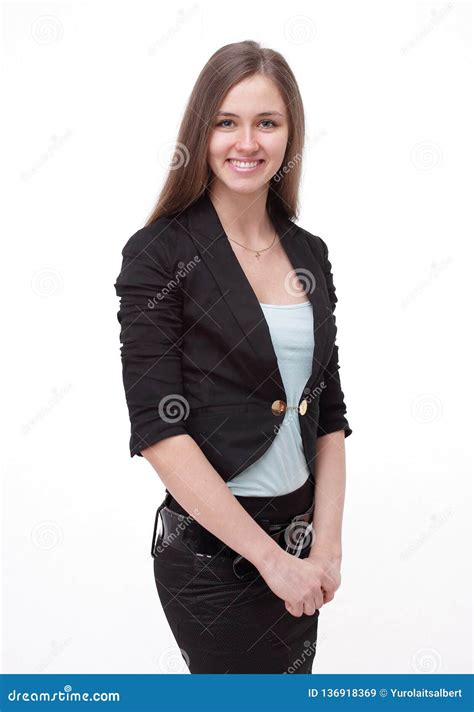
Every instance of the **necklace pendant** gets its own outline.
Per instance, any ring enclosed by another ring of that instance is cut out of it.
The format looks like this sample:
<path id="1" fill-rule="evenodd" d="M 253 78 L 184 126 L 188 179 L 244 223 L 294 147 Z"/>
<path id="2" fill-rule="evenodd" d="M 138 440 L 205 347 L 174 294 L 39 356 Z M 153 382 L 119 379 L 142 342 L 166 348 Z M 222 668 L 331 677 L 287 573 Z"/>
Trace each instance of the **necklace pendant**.
<path id="1" fill-rule="evenodd" d="M 260 254 L 258 251 L 255 256 L 257 257 L 255 258 L 260 258 Z"/>

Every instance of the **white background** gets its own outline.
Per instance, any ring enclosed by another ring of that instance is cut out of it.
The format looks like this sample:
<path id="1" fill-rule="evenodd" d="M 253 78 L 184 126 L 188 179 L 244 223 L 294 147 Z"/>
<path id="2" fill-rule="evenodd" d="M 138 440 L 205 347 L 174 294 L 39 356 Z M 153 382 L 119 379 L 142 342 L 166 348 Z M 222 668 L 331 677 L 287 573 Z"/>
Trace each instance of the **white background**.
<path id="1" fill-rule="evenodd" d="M 3 673 L 161 673 L 186 671 L 157 596 L 149 550 L 155 513 L 165 487 L 146 460 L 128 455 L 129 424 L 121 378 L 115 284 L 124 243 L 145 221 L 157 197 L 185 104 L 202 65 L 223 44 L 251 38 L 283 53 L 295 73 L 304 100 L 308 130 L 299 224 L 327 241 L 339 301 L 336 312 L 342 383 L 353 433 L 347 440 L 347 486 L 341 587 L 333 601 L 321 609 L 315 673 L 466 673 L 471 671 L 471 530 L 470 487 L 471 411 L 468 288 L 472 281 L 472 221 L 467 202 L 472 192 L 472 16 L 470 2 L 349 2 L 195 3 L 182 0 L 173 7 L 157 2 L 8 2 L 3 5 L 4 71 L 4 218 L 2 271 L 3 401 Z"/>

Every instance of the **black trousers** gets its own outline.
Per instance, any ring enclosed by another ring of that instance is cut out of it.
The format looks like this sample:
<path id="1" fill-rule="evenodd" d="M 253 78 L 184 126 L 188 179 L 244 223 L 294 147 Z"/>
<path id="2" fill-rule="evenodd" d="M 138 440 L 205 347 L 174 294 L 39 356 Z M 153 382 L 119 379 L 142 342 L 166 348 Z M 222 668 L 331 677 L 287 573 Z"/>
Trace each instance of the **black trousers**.
<path id="1" fill-rule="evenodd" d="M 259 573 L 250 581 L 237 578 L 234 573 L 231 558 L 215 555 L 211 560 L 171 547 L 161 547 L 160 554 L 153 559 L 155 581 L 159 597 L 169 624 L 190 673 L 311 673 L 316 650 L 319 609 L 312 615 L 293 616 L 286 610 L 284 601 L 274 594 Z M 314 498 L 314 482 L 308 479 L 304 485 L 291 493 L 275 497 L 236 497 L 253 518 L 282 522 L 309 509 Z M 182 513 L 186 513 L 172 497 L 169 508 Z"/>

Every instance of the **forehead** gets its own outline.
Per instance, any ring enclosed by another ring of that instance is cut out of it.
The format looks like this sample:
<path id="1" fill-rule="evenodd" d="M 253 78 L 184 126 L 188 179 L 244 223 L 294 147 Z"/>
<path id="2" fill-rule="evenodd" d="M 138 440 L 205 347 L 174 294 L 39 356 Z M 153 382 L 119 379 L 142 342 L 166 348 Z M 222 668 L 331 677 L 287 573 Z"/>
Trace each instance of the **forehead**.
<path id="1" fill-rule="evenodd" d="M 232 112 L 240 116 L 252 116 L 262 112 L 269 112 L 274 111 L 286 115 L 286 111 L 284 102 L 279 90 L 274 82 L 268 77 L 260 75 L 255 75 L 240 82 L 229 90 L 220 105 L 218 111 Z"/>

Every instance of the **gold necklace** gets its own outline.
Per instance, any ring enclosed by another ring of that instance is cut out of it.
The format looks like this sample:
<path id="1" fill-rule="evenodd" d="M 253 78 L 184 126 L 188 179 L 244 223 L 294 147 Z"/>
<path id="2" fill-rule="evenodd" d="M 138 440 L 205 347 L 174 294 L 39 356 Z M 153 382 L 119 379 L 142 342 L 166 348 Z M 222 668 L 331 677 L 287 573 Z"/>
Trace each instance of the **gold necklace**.
<path id="1" fill-rule="evenodd" d="M 277 232 L 275 230 L 275 234 L 272 242 L 270 246 L 266 248 L 264 248 L 260 250 L 254 250 L 241 243 L 238 242 L 229 237 L 228 239 L 251 251 L 255 253 L 256 258 L 260 258 L 260 253 L 266 251 L 272 247 L 274 243 L 277 236 Z"/>

